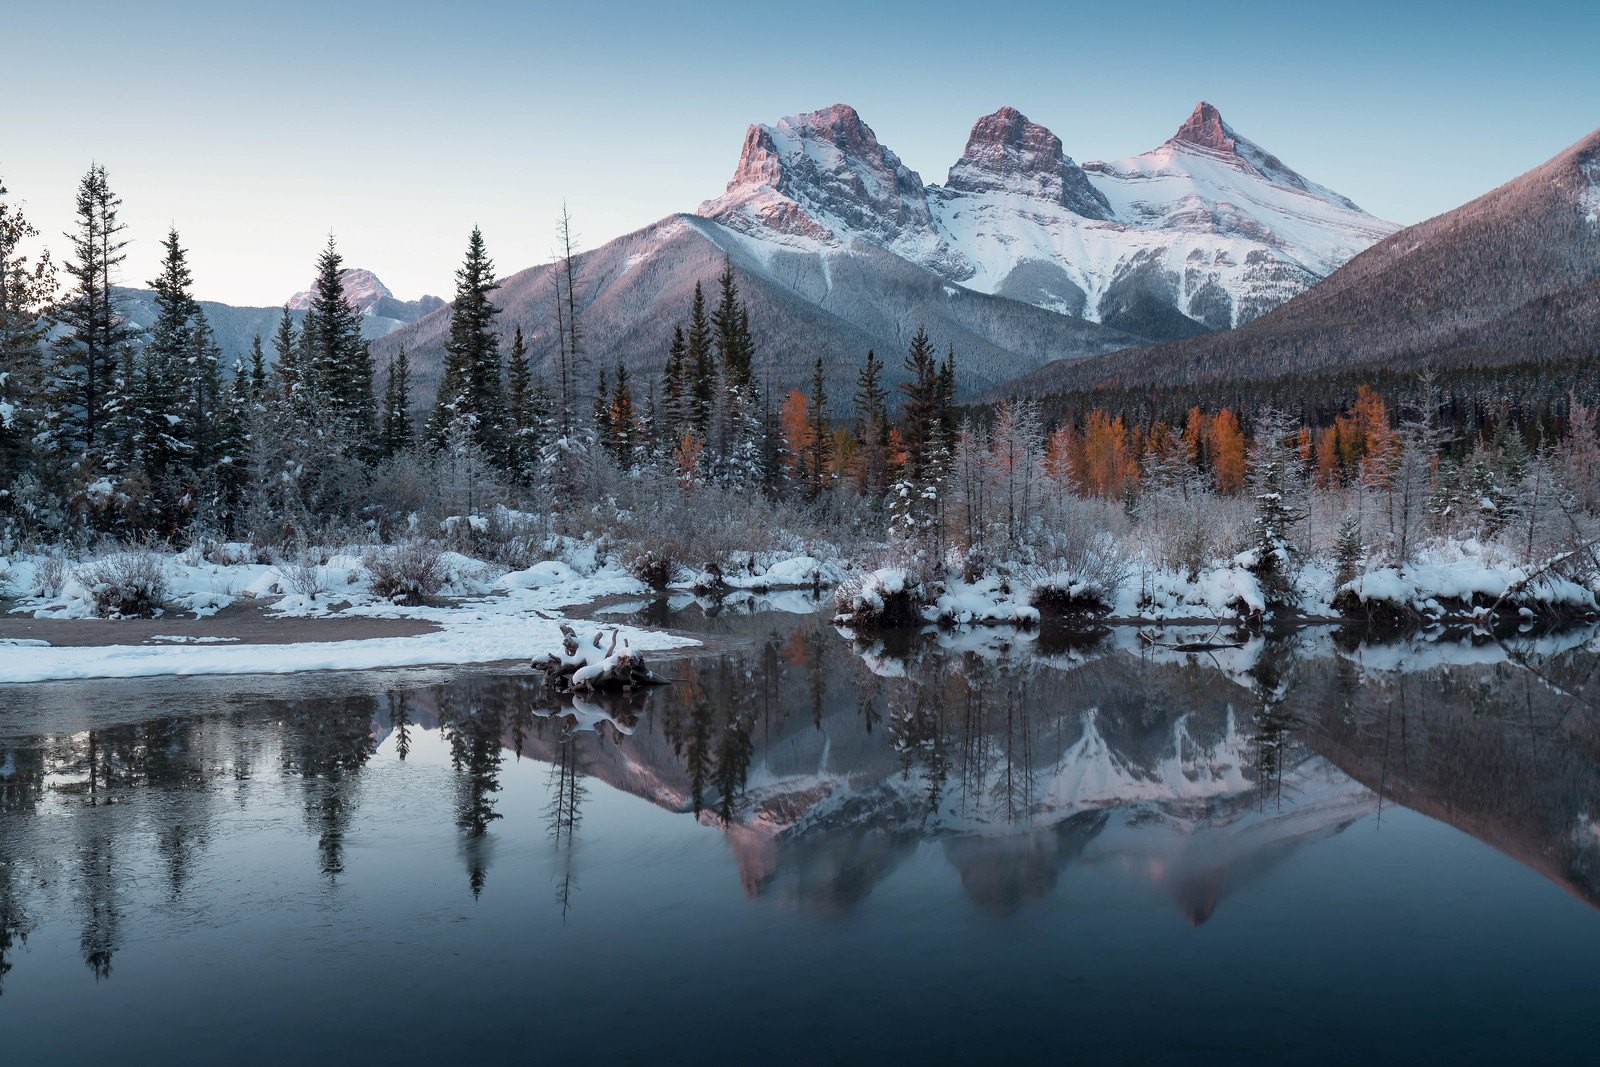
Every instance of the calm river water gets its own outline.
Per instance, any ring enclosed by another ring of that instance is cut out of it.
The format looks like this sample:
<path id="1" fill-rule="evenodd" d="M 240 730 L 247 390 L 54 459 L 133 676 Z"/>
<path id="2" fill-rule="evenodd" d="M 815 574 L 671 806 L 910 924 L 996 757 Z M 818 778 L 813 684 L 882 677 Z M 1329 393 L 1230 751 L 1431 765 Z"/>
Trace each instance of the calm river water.
<path id="1" fill-rule="evenodd" d="M 457 670 L 0 686 L 0 1054 L 6 1063 L 336 1062 L 791 1063 L 1040 1060 L 1104 1062 L 1591 1062 L 1600 1052 L 1600 720 L 1590 694 L 1600 660 L 1594 633 L 1423 636 L 1388 643 L 1312 629 L 1202 655 L 1142 647 L 1135 633 L 904 635 L 887 645 L 846 638 L 809 614 L 652 608 L 638 616 L 707 631 L 714 650 L 655 663 L 672 687 L 578 703 L 546 695 L 532 671 Z"/>

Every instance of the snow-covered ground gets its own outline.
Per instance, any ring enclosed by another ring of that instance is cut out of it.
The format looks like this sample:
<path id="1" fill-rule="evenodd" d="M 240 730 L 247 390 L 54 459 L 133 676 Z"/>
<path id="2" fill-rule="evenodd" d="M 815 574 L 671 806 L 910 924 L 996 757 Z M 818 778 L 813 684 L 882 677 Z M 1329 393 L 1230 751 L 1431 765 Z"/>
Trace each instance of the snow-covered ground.
<path id="1" fill-rule="evenodd" d="M 559 648 L 563 609 L 614 596 L 639 596 L 606 612 L 613 616 L 641 610 L 655 594 L 592 543 L 566 541 L 547 559 L 513 570 L 450 551 L 439 556 L 443 585 L 432 604 L 404 607 L 376 594 L 367 560 L 360 550 L 318 552 L 316 566 L 254 562 L 249 545 L 222 545 L 203 558 L 198 551 L 158 556 L 168 584 L 163 618 L 205 619 L 240 601 L 263 604 L 270 619 L 415 620 L 439 627 L 423 635 L 257 644 L 231 636 L 220 619 L 215 633 L 141 635 L 140 642 L 92 647 L 55 647 L 44 630 L 0 640 L 0 681 L 177 674 L 268 673 L 521 660 Z M 1212 562 L 1195 574 L 1130 565 L 1119 585 L 1103 589 L 1068 573 L 1001 563 L 971 582 L 952 574 L 925 581 L 904 569 L 796 553 L 768 552 L 743 555 L 726 563 L 717 577 L 681 568 L 668 599 L 677 608 L 710 594 L 726 607 L 731 598 L 764 610 L 817 611 L 812 589 L 840 587 L 840 621 L 869 630 L 888 604 L 896 624 L 924 622 L 958 630 L 978 628 L 1027 629 L 1041 622 L 1040 592 L 1101 604 L 1106 617 L 1160 624 L 1195 619 L 1231 620 L 1270 613 L 1250 552 Z M 1595 592 L 1573 580 L 1519 566 L 1495 545 L 1455 542 L 1427 546 L 1405 565 L 1377 565 L 1340 586 L 1325 561 L 1296 570 L 1293 600 L 1303 617 L 1336 617 L 1335 600 L 1412 612 L 1423 622 L 1465 616 L 1473 604 L 1500 599 L 1502 619 L 1556 611 L 1577 614 L 1596 611 Z M 11 618 L 89 620 L 114 629 L 119 621 L 100 619 L 83 569 L 39 554 L 0 559 L 0 594 L 14 597 Z M 672 647 L 688 639 L 630 628 L 626 640 L 640 652 Z M 581 637 L 592 633 L 595 623 L 577 622 Z"/>
<path id="2" fill-rule="evenodd" d="M 372 593 L 371 576 L 358 555 L 333 555 L 316 572 L 317 593 L 296 592 L 285 568 L 267 564 L 195 562 L 184 556 L 162 558 L 169 578 L 168 606 L 163 617 L 207 617 L 235 602 L 269 599 L 267 613 L 291 626 L 298 618 L 414 619 L 439 625 L 438 632 L 410 636 L 268 644 L 245 643 L 218 637 L 163 635 L 155 643 L 81 647 L 42 647 L 38 644 L 0 644 L 0 681 L 18 682 L 97 677 L 133 677 L 173 674 L 277 673 L 522 660 L 560 646 L 561 609 L 615 594 L 644 593 L 644 585 L 614 565 L 601 565 L 579 552 L 571 563 L 553 559 L 511 572 L 455 553 L 443 554 L 448 577 L 441 594 L 449 602 L 424 606 L 399 606 Z M 91 593 L 71 576 L 54 596 L 25 596 L 12 614 L 52 620 L 96 619 Z M 13 590 L 32 591 L 43 556 L 10 559 L 5 578 Z M 693 644 L 687 639 L 657 632 L 628 630 L 628 641 L 639 651 Z M 598 624 L 578 621 L 571 624 L 586 637 Z M 119 620 L 102 620 L 99 625 L 115 628 Z"/>
<path id="3" fill-rule="evenodd" d="M 649 589 L 615 562 L 602 562 L 595 544 L 563 543 L 557 557 L 515 571 L 451 551 L 440 554 L 444 582 L 434 604 L 401 606 L 372 592 L 373 576 L 359 551 L 319 553 L 327 561 L 314 566 L 249 562 L 254 552 L 245 544 L 217 546 L 211 557 L 239 562 L 211 562 L 195 553 L 158 555 L 169 585 L 160 618 L 205 619 L 239 602 L 263 603 L 268 617 L 290 624 L 305 619 L 406 619 L 435 624 L 439 631 L 420 635 L 252 645 L 229 635 L 155 635 L 137 644 L 61 648 L 35 637 L 0 640 L 0 682 L 187 674 L 279 673 L 523 660 L 561 647 L 562 609 L 617 595 L 648 595 Z M 46 620 L 94 620 L 113 629 L 121 620 L 100 618 L 79 566 L 66 565 L 53 582 L 50 556 L 35 554 L 0 559 L 0 590 L 18 597 L 10 616 Z M 750 600 L 769 610 L 814 611 L 814 602 L 792 589 L 837 583 L 842 573 L 838 565 L 805 555 L 759 553 L 744 555 L 722 575 L 727 599 Z M 691 639 L 624 626 L 626 641 L 638 652 L 695 644 Z M 672 596 L 680 607 L 692 601 L 693 573 L 685 573 Z M 591 635 L 599 623 L 571 621 L 580 638 Z M 617 608 L 639 610 L 648 600 Z"/>

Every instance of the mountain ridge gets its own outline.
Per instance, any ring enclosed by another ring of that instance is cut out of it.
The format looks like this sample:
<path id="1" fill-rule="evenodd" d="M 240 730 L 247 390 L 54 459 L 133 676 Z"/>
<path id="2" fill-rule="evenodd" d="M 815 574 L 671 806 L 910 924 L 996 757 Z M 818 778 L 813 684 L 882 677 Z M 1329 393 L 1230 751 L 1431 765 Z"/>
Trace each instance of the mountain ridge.
<path id="1" fill-rule="evenodd" d="M 885 353 L 892 375 L 913 332 L 924 325 L 938 348 L 956 347 L 963 395 L 987 389 L 1057 358 L 1078 358 L 1232 325 L 1306 288 L 1328 262 L 1339 261 L 1394 227 L 1324 198 L 1309 183 L 1215 119 L 1229 143 L 1260 161 L 1182 147 L 1158 168 L 1137 157 L 1092 173 L 1071 160 L 1057 135 L 1008 106 L 977 120 L 944 186 L 925 184 L 848 104 L 748 127 L 731 181 L 693 214 L 675 214 L 580 255 L 581 312 L 590 319 L 591 357 L 608 367 L 620 360 L 637 373 L 660 370 L 673 325 L 685 320 L 695 281 L 711 284 L 726 257 L 751 303 L 758 350 L 775 385 L 801 386 L 821 353 L 830 396 L 846 399 L 867 348 Z M 496 297 L 503 337 L 521 326 L 533 365 L 553 371 L 549 296 L 532 292 L 549 267 L 532 267 L 506 276 Z M 440 310 L 374 344 L 380 363 L 405 344 L 418 386 L 425 391 L 436 376 L 447 316 Z M 1250 194 L 1222 203 L 1223 179 L 1252 182 Z M 1261 167 L 1292 175 L 1302 188 L 1273 183 Z M 1152 207 L 1149 189 L 1165 197 Z"/>
<path id="2" fill-rule="evenodd" d="M 1231 332 L 1160 344 L 1081 363 L 1056 362 L 997 390 L 985 399 L 1127 385 L 1271 378 L 1291 374 L 1381 366 L 1393 369 L 1459 363 L 1500 364 L 1530 359 L 1588 356 L 1596 351 L 1600 334 L 1600 130 L 1593 131 L 1544 163 L 1461 206 L 1396 233 L 1357 256 L 1313 288 L 1258 319 Z"/>

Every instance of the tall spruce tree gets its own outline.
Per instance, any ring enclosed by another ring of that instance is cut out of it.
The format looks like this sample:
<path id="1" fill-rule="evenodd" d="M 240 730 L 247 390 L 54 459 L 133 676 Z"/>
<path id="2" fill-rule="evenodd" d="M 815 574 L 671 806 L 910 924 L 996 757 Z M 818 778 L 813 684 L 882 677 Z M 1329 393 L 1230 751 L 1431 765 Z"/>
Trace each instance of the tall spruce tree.
<path id="1" fill-rule="evenodd" d="M 738 295 L 735 277 L 730 260 L 725 258 L 724 268 L 718 280 L 719 296 L 718 304 L 711 316 L 711 325 L 721 373 L 727 386 L 749 390 L 753 387 L 752 364 L 753 353 L 748 342 L 748 321 Z"/>
<path id="2" fill-rule="evenodd" d="M 0 181 L 0 492 L 0 514 L 8 510 L 13 500 L 10 490 L 25 475 L 34 475 L 32 439 L 43 423 L 44 347 L 48 326 L 45 312 L 56 285 L 54 267 L 46 251 L 31 262 L 26 245 L 39 235 L 16 206 L 6 202 L 7 190 Z"/>
<path id="3" fill-rule="evenodd" d="M 190 349 L 180 369 L 182 416 L 186 447 L 193 469 L 200 474 L 210 471 L 217 460 L 224 432 L 225 404 L 223 392 L 222 365 L 223 354 L 203 310 L 196 305 Z"/>
<path id="4" fill-rule="evenodd" d="M 260 334 L 253 337 L 248 368 L 242 367 L 240 371 L 248 374 L 250 400 L 254 402 L 263 398 L 267 384 L 268 378 Z"/>
<path id="5" fill-rule="evenodd" d="M 325 406 L 327 413 L 343 423 L 360 444 L 375 445 L 376 427 L 372 364 L 367 342 L 361 337 L 361 314 L 344 293 L 342 260 L 333 236 L 319 257 L 311 304 L 301 328 L 299 371 L 303 377 L 303 384 L 319 407 Z"/>
<path id="6" fill-rule="evenodd" d="M 687 397 L 689 422 L 696 433 L 704 437 L 709 431 L 715 404 L 717 378 L 712 347 L 712 325 L 707 315 L 702 286 L 697 280 L 692 305 L 685 354 L 684 358 L 690 386 Z"/>
<path id="7" fill-rule="evenodd" d="M 612 392 L 607 415 L 607 422 L 610 432 L 611 451 L 619 466 L 626 470 L 633 467 L 639 445 L 639 433 L 638 416 L 633 399 L 626 366 L 619 361 L 616 372 L 616 382 Z"/>
<path id="8" fill-rule="evenodd" d="M 452 422 L 464 421 L 474 442 L 488 456 L 503 463 L 507 455 L 506 424 L 499 339 L 494 330 L 494 316 L 500 312 L 489 300 L 489 294 L 498 287 L 479 227 L 473 227 L 463 265 L 456 273 L 456 292 L 437 397 L 426 428 L 427 441 L 435 448 L 444 447 Z"/>
<path id="9" fill-rule="evenodd" d="M 119 414 L 121 452 L 127 466 L 141 468 L 160 500 L 154 506 L 165 512 L 167 499 L 177 491 L 176 483 L 184 480 L 177 464 L 191 448 L 185 408 L 186 364 L 195 351 L 195 317 L 199 308 L 192 294 L 192 275 L 176 229 L 172 228 L 162 244 L 163 252 L 160 275 L 146 283 L 155 295 L 156 317 L 141 351 L 130 365 L 129 386 Z"/>
<path id="10" fill-rule="evenodd" d="M 687 346 L 682 325 L 675 325 L 663 373 L 662 382 L 658 432 L 669 442 L 676 442 L 688 421 L 688 404 L 691 385 L 686 376 Z"/>
<path id="11" fill-rule="evenodd" d="M 924 329 L 920 326 L 912 340 L 904 365 L 910 378 L 900 386 L 905 398 L 902 408 L 907 472 L 914 481 L 921 482 L 928 474 L 932 457 L 938 446 L 941 397 L 940 372 L 932 345 Z"/>
<path id="12" fill-rule="evenodd" d="M 537 454 L 539 445 L 537 419 L 534 410 L 534 383 L 522 329 L 520 323 L 515 327 L 511 349 L 507 361 L 507 455 L 510 469 L 521 478 L 527 470 L 530 459 Z"/>
<path id="13" fill-rule="evenodd" d="M 818 356 L 815 361 L 811 395 L 807 407 L 808 429 L 805 448 L 804 463 L 808 498 L 814 500 L 823 492 L 827 484 L 829 464 L 833 450 L 827 397 L 825 387 L 822 358 Z"/>
<path id="14" fill-rule="evenodd" d="M 409 448 L 413 439 L 413 428 L 410 407 L 410 380 L 409 359 L 403 343 L 388 364 L 386 386 L 382 402 L 380 439 L 382 456 L 392 456 Z"/>
<path id="15" fill-rule="evenodd" d="M 59 446 L 69 454 L 78 453 L 91 462 L 108 447 L 107 427 L 117 399 L 115 385 L 132 334 L 112 292 L 118 267 L 125 259 L 124 225 L 117 219 L 121 201 L 110 189 L 104 166 L 93 164 L 80 182 L 75 205 L 77 225 L 70 237 L 73 257 L 64 266 L 73 283 L 70 293 L 54 314 L 66 330 L 54 343 L 53 379 L 56 389 L 52 411 Z"/>
<path id="16" fill-rule="evenodd" d="M 881 382 L 883 362 L 876 360 L 874 351 L 869 349 L 864 365 L 858 373 L 857 388 L 854 398 L 857 421 L 857 434 L 863 443 L 873 442 L 886 446 L 888 431 L 887 397 Z"/>
<path id="17" fill-rule="evenodd" d="M 304 392 L 304 383 L 299 364 L 300 346 L 299 337 L 289 310 L 285 307 L 273 336 L 273 345 L 275 357 L 273 372 L 283 399 L 291 404 L 295 403 L 297 395 Z"/>

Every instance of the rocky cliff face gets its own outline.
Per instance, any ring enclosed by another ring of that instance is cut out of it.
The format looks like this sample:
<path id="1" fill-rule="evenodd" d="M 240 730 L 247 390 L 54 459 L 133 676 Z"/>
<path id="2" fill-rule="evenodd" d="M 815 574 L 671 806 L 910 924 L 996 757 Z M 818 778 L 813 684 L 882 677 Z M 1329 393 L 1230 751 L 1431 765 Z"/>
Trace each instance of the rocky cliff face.
<path id="1" fill-rule="evenodd" d="M 944 190 L 962 195 L 1003 194 L 1040 200 L 1063 207 L 1084 218 L 1103 220 L 1112 217 L 1111 206 L 1074 161 L 1065 154 L 1060 138 L 1043 126 L 1032 122 L 1014 108 L 1006 107 L 975 122 L 961 159 L 951 168 Z"/>
<path id="2" fill-rule="evenodd" d="M 772 126 L 752 125 L 747 132 L 735 174 L 722 197 L 702 203 L 698 213 L 736 231 L 784 245 L 808 249 L 842 248 L 857 240 L 891 251 L 950 278 L 970 273 L 956 253 L 945 245 L 933 226 L 926 190 L 920 177 L 880 142 L 851 106 L 840 104 L 820 111 L 784 118 Z"/>

